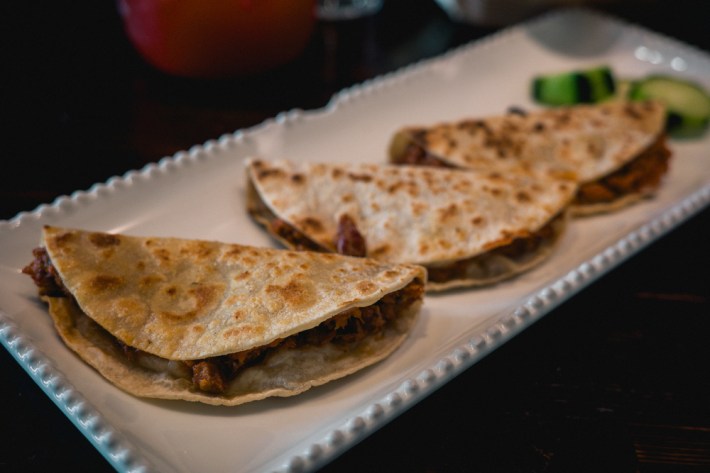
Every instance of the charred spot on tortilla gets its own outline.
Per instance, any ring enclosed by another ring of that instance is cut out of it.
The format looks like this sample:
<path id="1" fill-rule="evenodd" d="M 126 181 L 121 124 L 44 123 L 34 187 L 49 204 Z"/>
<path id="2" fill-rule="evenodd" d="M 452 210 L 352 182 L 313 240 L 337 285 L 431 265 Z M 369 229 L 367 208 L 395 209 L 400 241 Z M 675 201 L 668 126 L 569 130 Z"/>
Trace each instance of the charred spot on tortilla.
<path id="1" fill-rule="evenodd" d="M 101 292 L 115 290 L 119 287 L 125 283 L 122 278 L 117 277 L 105 274 L 99 274 L 89 279 L 89 285 L 93 291 Z"/>
<path id="2" fill-rule="evenodd" d="M 120 244 L 120 240 L 113 235 L 108 234 L 104 233 L 92 233 L 89 238 L 89 240 L 94 246 L 102 248 L 105 247 L 115 246 Z"/>
<path id="3" fill-rule="evenodd" d="M 311 305 L 315 302 L 316 292 L 312 284 L 305 281 L 305 274 L 297 274 L 284 285 L 266 285 L 266 293 L 274 296 L 283 301 L 287 306 L 294 307 L 306 307 Z"/>
<path id="4" fill-rule="evenodd" d="M 527 111 L 523 108 L 518 106 L 511 106 L 507 109 L 507 113 L 513 115 L 525 116 L 527 115 Z"/>
<path id="5" fill-rule="evenodd" d="M 57 243 L 58 247 L 62 247 L 66 244 L 70 244 L 72 239 L 73 239 L 73 235 L 70 233 L 64 233 L 66 234 L 58 235 L 57 239 Z"/>
<path id="6" fill-rule="evenodd" d="M 277 170 L 264 170 L 260 171 L 260 179 L 264 179 L 272 177 L 280 177 L 283 175 Z"/>
<path id="7" fill-rule="evenodd" d="M 353 173 L 348 173 L 347 175 L 349 179 L 354 180 L 352 181 L 369 182 L 373 180 L 373 176 Z"/>
<path id="8" fill-rule="evenodd" d="M 305 181 L 305 177 L 304 176 L 299 174 L 294 174 L 296 175 L 291 176 L 291 179 L 294 183 L 299 184 L 304 182 Z"/>

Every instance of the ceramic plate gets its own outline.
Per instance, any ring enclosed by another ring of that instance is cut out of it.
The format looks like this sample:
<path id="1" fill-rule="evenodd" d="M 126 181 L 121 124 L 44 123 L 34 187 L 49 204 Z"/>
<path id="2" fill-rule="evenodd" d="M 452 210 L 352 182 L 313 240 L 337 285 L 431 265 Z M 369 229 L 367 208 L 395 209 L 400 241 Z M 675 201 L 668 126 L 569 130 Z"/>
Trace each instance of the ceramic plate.
<path id="1" fill-rule="evenodd" d="M 405 344 L 388 359 L 361 372 L 291 398 L 271 399 L 232 408 L 134 398 L 114 387 L 76 357 L 59 340 L 29 278 L 19 270 L 29 262 L 43 223 L 140 235 L 189 237 L 267 246 L 275 244 L 246 216 L 243 159 L 247 156 L 320 161 L 384 161 L 390 135 L 402 125 L 502 113 L 510 106 L 534 107 L 528 96 L 530 78 L 537 73 L 603 64 L 610 65 L 619 76 L 636 77 L 657 71 L 694 78 L 710 89 L 710 60 L 705 53 L 657 34 L 586 9 L 564 9 L 524 23 L 443 55 L 340 92 L 323 110 L 285 112 L 256 127 L 216 139 L 72 195 L 0 223 L 0 339 L 7 350 L 117 471 L 209 472 L 308 471 L 318 468 L 391 420 L 557 306 L 616 265 L 707 205 L 710 200 L 710 138 L 670 142 L 674 155 L 671 170 L 657 197 L 614 214 L 572 221 L 559 249 L 543 265 L 513 280 L 492 287 L 428 296 L 418 324 Z"/>

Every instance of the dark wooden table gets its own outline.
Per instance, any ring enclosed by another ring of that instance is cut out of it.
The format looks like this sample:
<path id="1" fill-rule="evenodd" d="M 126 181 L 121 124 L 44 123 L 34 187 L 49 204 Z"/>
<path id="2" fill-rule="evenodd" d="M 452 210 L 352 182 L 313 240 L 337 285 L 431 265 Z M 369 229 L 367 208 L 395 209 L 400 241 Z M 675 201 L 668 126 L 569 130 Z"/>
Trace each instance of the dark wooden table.
<path id="1" fill-rule="evenodd" d="M 593 472 L 664 473 L 710 471 L 710 250 L 710 211 L 706 209 L 599 280 L 414 407 L 323 468 L 322 472 Z M 219 81 L 191 81 L 164 76 L 142 63 L 126 40 L 112 1 L 57 2 L 40 6 L 32 2 L 11 2 L 3 6 L 2 23 L 2 164 L 0 192 L 0 219 L 6 219 L 64 195 L 241 128 L 251 126 L 290 108 L 318 109 L 340 89 L 494 32 L 497 28 L 454 24 L 432 1 L 386 0 L 384 9 L 373 18 L 319 25 L 303 56 L 291 64 L 258 77 Z M 0 350 L 2 418 L 0 455 L 0 472 L 111 471 L 111 467 L 4 350 Z M 596 8 L 710 51 L 710 31 L 701 1 L 599 2 Z"/>

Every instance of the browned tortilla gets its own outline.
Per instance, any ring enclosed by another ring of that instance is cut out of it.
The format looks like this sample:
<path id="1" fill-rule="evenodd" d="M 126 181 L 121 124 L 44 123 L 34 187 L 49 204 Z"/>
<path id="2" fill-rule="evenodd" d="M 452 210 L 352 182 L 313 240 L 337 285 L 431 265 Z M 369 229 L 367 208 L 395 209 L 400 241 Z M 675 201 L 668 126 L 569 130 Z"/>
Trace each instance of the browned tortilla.
<path id="1" fill-rule="evenodd" d="M 417 280 L 426 281 L 426 271 L 420 266 L 392 264 L 339 255 L 288 251 L 216 242 L 171 238 L 138 237 L 45 226 L 42 241 L 65 286 L 74 297 L 44 297 L 59 333 L 68 346 L 115 385 L 137 396 L 198 401 L 210 404 L 234 405 L 271 396 L 290 396 L 354 372 L 385 358 L 400 345 L 413 325 L 422 298 L 406 310 L 382 332 L 353 344 L 306 346 L 295 349 L 278 349 L 261 363 L 245 368 L 221 395 L 193 390 L 190 380 L 170 375 L 164 368 L 173 360 L 196 360 L 252 349 L 309 329 L 334 316 L 354 307 L 365 307 Z M 113 337 L 129 346 L 147 353 L 159 366 L 154 370 L 138 366 L 123 355 Z"/>
<path id="2" fill-rule="evenodd" d="M 565 226 L 564 213 L 576 189 L 573 182 L 548 176 L 535 176 L 518 170 L 505 173 L 469 171 L 412 166 L 400 166 L 381 164 L 336 164 L 252 159 L 247 164 L 249 209 L 259 222 L 285 245 L 294 247 L 294 243 L 274 232 L 272 221 L 279 218 L 324 251 L 337 251 L 338 223 L 343 215 L 348 215 L 364 238 L 368 256 L 382 261 L 425 265 L 430 271 L 457 265 L 465 266 L 449 278 L 438 281 L 428 279 L 427 290 L 439 290 L 488 284 L 512 277 L 536 265 L 550 254 Z M 557 221 L 549 238 L 533 251 L 513 257 L 492 251 L 539 232 L 553 220 Z"/>
<path id="3" fill-rule="evenodd" d="M 480 117 L 428 125 L 403 127 L 395 132 L 389 147 L 390 162 L 401 162 L 410 144 L 416 144 L 430 156 L 444 165 L 461 168 L 485 170 L 497 169 L 501 172 L 520 167 L 543 174 L 568 175 L 577 180 L 580 186 L 598 181 L 618 171 L 643 153 L 664 137 L 665 109 L 661 103 L 652 101 L 638 102 L 611 101 L 602 104 L 582 105 L 533 110 L 529 112 Z M 658 182 L 654 179 L 646 185 L 640 185 L 609 200 L 590 205 L 581 201 L 570 204 L 575 215 L 585 215 L 619 209 L 655 192 Z"/>

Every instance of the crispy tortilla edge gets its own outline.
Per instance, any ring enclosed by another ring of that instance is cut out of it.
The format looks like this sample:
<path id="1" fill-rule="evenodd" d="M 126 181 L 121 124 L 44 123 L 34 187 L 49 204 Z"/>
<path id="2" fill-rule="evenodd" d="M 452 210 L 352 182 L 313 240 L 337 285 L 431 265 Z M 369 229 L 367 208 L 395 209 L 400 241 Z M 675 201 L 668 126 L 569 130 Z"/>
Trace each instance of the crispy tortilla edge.
<path id="1" fill-rule="evenodd" d="M 127 393 L 140 398 L 189 401 L 221 406 L 235 406 L 272 397 L 291 397 L 313 388 L 347 376 L 384 360 L 403 344 L 417 321 L 423 302 L 422 297 L 415 301 L 381 337 L 369 337 L 354 347 L 346 346 L 335 350 L 332 344 L 322 347 L 310 347 L 306 350 L 292 350 L 284 355 L 274 366 L 252 366 L 243 372 L 249 376 L 238 376 L 222 396 L 192 390 L 190 381 L 143 368 L 128 361 L 110 339 L 106 332 L 81 311 L 70 299 L 45 296 L 41 298 L 49 305 L 49 312 L 60 339 L 81 359 L 109 382 Z M 301 369 L 310 362 L 312 369 Z"/>

